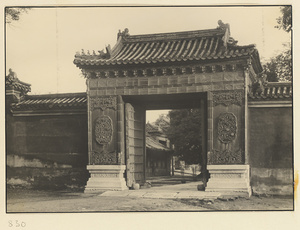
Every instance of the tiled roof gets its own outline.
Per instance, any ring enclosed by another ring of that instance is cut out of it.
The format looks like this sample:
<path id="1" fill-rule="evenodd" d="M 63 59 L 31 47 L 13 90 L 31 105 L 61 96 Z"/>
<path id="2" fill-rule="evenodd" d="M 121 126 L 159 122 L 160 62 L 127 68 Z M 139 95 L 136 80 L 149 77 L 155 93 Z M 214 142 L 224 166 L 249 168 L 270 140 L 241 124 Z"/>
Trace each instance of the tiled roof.
<path id="1" fill-rule="evenodd" d="M 111 51 L 110 46 L 106 47 L 107 52 L 99 51 L 99 54 L 86 52 L 78 53 L 75 56 L 74 62 L 78 67 L 91 66 L 107 66 L 127 64 L 168 63 L 178 61 L 192 61 L 215 60 L 219 60 L 230 59 L 240 57 L 250 57 L 257 60 L 261 69 L 258 53 L 254 45 L 242 46 L 237 46 L 235 41 L 229 37 L 229 33 L 226 29 L 218 27 L 217 29 L 169 33 L 141 35 L 129 35 L 127 31 L 119 34 L 117 43 Z"/>
<path id="2" fill-rule="evenodd" d="M 146 135 L 146 148 L 156 150 L 161 150 L 170 151 L 170 148 L 167 147 L 160 143 L 154 138 L 149 135 Z"/>
<path id="3" fill-rule="evenodd" d="M 74 110 L 81 109 L 85 109 L 86 111 L 87 105 L 87 97 L 86 93 L 70 93 L 66 94 L 58 94 L 36 95 L 29 95 L 25 96 L 24 100 L 23 100 L 18 103 L 14 103 L 11 107 L 13 111 L 28 111 L 35 110 L 33 111 L 40 110 L 49 110 L 47 111 L 56 110 L 70 109 Z"/>
<path id="4" fill-rule="evenodd" d="M 9 68 L 9 73 L 5 78 L 5 79 L 6 90 L 17 90 L 21 92 L 24 95 L 31 91 L 31 85 L 27 83 L 20 81 L 17 77 L 16 73 L 15 73 L 10 69 Z"/>
<path id="5" fill-rule="evenodd" d="M 256 90 L 248 95 L 248 100 L 251 101 L 273 100 L 291 100 L 293 95 L 292 92 L 292 83 L 288 82 L 269 82 L 264 88 L 263 90 L 259 89 Z"/>

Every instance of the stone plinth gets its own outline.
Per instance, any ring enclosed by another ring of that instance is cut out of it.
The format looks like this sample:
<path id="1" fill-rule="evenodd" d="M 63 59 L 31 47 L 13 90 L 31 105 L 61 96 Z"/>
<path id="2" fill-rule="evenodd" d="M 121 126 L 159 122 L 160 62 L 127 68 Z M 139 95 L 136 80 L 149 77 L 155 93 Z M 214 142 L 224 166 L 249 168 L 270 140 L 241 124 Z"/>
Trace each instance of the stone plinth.
<path id="1" fill-rule="evenodd" d="M 249 173 L 249 165 L 208 165 L 207 168 L 210 174 L 210 178 L 208 181 L 205 191 L 211 192 L 232 193 L 243 193 L 244 195 L 251 196 L 251 191 Z"/>
<path id="2" fill-rule="evenodd" d="M 125 182 L 124 174 L 126 167 L 125 165 L 88 165 L 87 168 L 88 169 L 90 174 L 91 174 L 89 179 L 85 188 L 85 193 L 89 193 L 100 192 L 108 190 L 127 190 L 128 188 L 126 185 L 126 180 Z"/>

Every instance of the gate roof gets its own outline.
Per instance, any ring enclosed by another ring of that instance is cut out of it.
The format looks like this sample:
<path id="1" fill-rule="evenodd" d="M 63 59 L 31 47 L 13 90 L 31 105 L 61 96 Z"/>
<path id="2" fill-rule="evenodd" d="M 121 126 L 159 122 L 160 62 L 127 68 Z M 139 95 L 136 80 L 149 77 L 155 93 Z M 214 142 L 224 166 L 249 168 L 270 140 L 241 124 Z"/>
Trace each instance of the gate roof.
<path id="1" fill-rule="evenodd" d="M 100 50 L 97 55 L 94 50 L 92 53 L 82 50 L 81 55 L 79 52 L 75 55 L 74 64 L 81 68 L 92 66 L 109 66 L 129 64 L 140 64 L 163 63 L 168 63 L 180 61 L 195 61 L 224 60 L 248 57 L 255 61 L 257 72 L 261 72 L 262 68 L 260 62 L 258 52 L 254 45 L 238 46 L 236 41 L 230 37 L 229 25 L 219 21 L 220 26 L 215 29 L 191 31 L 170 33 L 166 33 L 139 35 L 130 35 L 127 29 L 118 33 L 118 39 L 117 43 L 112 49 L 108 45 L 105 52 Z"/>

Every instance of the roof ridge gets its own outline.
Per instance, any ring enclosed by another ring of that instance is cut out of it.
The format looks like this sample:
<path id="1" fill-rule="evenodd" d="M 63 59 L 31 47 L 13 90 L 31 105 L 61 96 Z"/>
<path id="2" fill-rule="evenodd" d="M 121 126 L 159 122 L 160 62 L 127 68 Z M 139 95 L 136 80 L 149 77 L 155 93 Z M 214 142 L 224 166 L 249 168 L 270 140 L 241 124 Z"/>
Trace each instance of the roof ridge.
<path id="1" fill-rule="evenodd" d="M 82 96 L 86 96 L 86 92 L 80 92 L 76 93 L 60 93 L 46 94 L 30 95 L 26 95 L 26 99 L 32 99 L 37 98 L 35 99 L 42 98 L 55 98 L 60 97 L 58 98 L 65 97 L 69 97 Z"/>
<path id="2" fill-rule="evenodd" d="M 124 42 L 148 41 L 169 40 L 177 40 L 189 38 L 198 38 L 202 37 L 223 36 L 225 33 L 225 31 L 219 28 L 214 29 L 199 30 L 187 31 L 172 32 L 162 33 L 145 34 L 133 35 L 129 35 L 128 30 L 120 34 L 119 36 L 121 36 Z"/>

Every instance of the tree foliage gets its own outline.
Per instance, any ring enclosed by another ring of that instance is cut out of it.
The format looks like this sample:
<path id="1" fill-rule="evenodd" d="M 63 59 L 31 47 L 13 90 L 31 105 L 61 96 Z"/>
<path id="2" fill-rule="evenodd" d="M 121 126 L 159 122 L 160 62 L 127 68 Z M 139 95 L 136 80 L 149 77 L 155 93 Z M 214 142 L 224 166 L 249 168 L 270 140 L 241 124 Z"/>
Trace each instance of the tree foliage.
<path id="1" fill-rule="evenodd" d="M 285 6 L 281 8 L 281 10 L 282 16 L 278 17 L 277 20 L 278 26 L 277 24 L 276 28 L 282 29 L 287 32 L 290 32 L 292 29 L 292 7 L 290 6 Z"/>
<path id="2" fill-rule="evenodd" d="M 270 82 L 287 81 L 291 81 L 292 79 L 292 62 L 291 49 L 289 48 L 284 51 L 278 55 L 272 58 L 271 58 L 270 62 L 266 63 L 265 68 L 265 73 L 267 76 L 267 80 Z"/>
<path id="3" fill-rule="evenodd" d="M 194 164 L 201 163 L 201 135 L 200 131 L 201 123 L 201 114 L 199 109 L 186 109 L 184 110 L 173 110 L 169 112 L 170 122 L 170 127 L 168 131 L 168 137 L 174 146 L 174 154 L 178 156 L 182 160 L 186 161 L 186 163 L 190 164 Z"/>
<path id="4" fill-rule="evenodd" d="M 20 19 L 20 15 L 23 13 L 27 13 L 30 8 L 6 8 L 5 11 L 6 23 L 10 24 L 11 23 L 14 21 L 18 21 Z"/>
<path id="5" fill-rule="evenodd" d="M 271 59 L 265 66 L 265 73 L 267 76 L 267 81 L 271 82 L 286 81 L 291 81 L 292 79 L 292 63 L 291 48 L 291 44 L 288 44 L 283 52 L 272 58 Z M 277 18 L 277 22 L 278 24 L 275 28 L 282 29 L 288 33 L 291 31 L 292 27 L 292 7 L 290 6 L 283 6 L 285 7 L 281 7 L 281 16 Z"/>
<path id="6" fill-rule="evenodd" d="M 170 123 L 169 118 L 169 114 L 162 114 L 158 116 L 160 117 L 153 123 L 156 125 L 160 127 L 163 131 L 167 131 L 169 129 Z"/>

